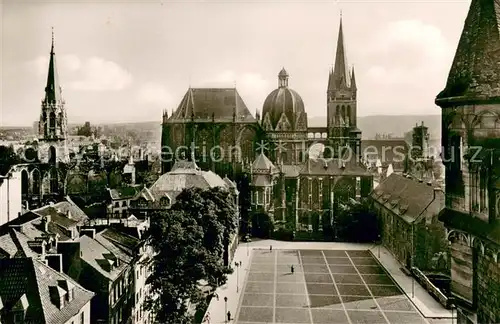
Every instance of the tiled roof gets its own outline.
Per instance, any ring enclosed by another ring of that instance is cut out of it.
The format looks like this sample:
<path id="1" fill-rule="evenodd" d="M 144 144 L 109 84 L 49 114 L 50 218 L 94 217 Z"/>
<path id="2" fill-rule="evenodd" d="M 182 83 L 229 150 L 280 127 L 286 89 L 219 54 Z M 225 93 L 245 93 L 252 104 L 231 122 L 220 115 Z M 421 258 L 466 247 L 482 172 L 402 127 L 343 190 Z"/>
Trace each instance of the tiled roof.
<path id="1" fill-rule="evenodd" d="M 111 271 L 107 271 L 106 266 L 106 262 L 110 261 L 109 257 L 110 253 L 112 256 L 114 252 L 107 248 L 99 242 L 83 234 L 78 240 L 80 242 L 81 254 L 81 259 L 89 265 L 95 269 L 104 277 L 110 280 L 115 280 L 119 275 L 127 266 L 126 260 L 121 259 L 117 267 L 115 262 L 112 268 Z M 115 255 L 116 256 L 119 260 L 119 255 Z"/>
<path id="2" fill-rule="evenodd" d="M 427 207 L 428 211 L 437 215 L 441 209 L 444 202 L 444 195 L 440 191 L 434 201 L 434 187 L 395 173 L 388 177 L 371 193 L 371 197 L 379 203 L 392 210 L 406 221 L 411 222 L 419 217 Z"/>
<path id="3" fill-rule="evenodd" d="M 169 119 L 169 121 L 182 120 L 190 120 L 193 115 L 196 120 L 211 120 L 213 116 L 216 121 L 232 121 L 235 113 L 237 121 L 256 122 L 256 120 L 252 115 L 241 97 L 235 88 L 189 88 L 178 107 Z"/>
<path id="4" fill-rule="evenodd" d="M 264 153 L 260 153 L 255 159 L 253 163 L 252 164 L 252 173 L 264 173 L 268 174 L 269 173 L 273 174 L 279 172 L 277 168 L 274 165 Z"/>
<path id="5" fill-rule="evenodd" d="M 0 237 L 0 258 L 11 258 L 15 256 L 15 255 L 18 251 L 18 249 L 12 238 L 10 233 L 8 233 L 1 236 Z"/>
<path id="6" fill-rule="evenodd" d="M 31 258 L 18 258 L 14 259 L 6 259 L 0 260 L 0 296 L 5 309 L 12 309 L 15 305 L 19 306 L 23 305 L 27 307 L 25 321 L 27 323 L 32 323 L 63 324 L 79 313 L 82 308 L 92 299 L 94 293 L 86 290 L 79 285 L 68 276 L 53 269 L 38 261 Z M 51 287 L 61 287 L 61 282 L 67 282 L 74 290 L 73 299 L 65 304 L 61 309 L 52 302 L 51 297 Z M 20 299 L 24 299 L 24 303 L 19 303 Z"/>
<path id="7" fill-rule="evenodd" d="M 69 197 L 65 197 L 65 200 L 52 205 L 45 206 L 32 211 L 40 216 L 51 215 L 54 213 L 54 209 L 60 214 L 62 214 L 71 219 L 77 222 L 78 225 L 80 226 L 84 225 L 89 218 Z"/>

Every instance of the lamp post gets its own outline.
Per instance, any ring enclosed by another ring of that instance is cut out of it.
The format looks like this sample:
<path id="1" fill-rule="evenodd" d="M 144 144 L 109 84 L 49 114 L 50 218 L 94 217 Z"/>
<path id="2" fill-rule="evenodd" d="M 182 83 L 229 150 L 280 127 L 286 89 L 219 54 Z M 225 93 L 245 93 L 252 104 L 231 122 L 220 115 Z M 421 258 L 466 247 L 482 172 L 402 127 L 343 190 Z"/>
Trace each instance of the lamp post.
<path id="1" fill-rule="evenodd" d="M 237 280 L 236 284 L 237 290 L 237 294 L 239 291 L 239 269 L 241 265 L 241 261 L 239 262 L 235 262 L 236 269 L 237 275 Z"/>
<path id="2" fill-rule="evenodd" d="M 224 322 L 227 324 L 227 316 L 226 318 L 227 310 L 227 304 L 228 298 L 226 297 L 224 297 L 225 307 L 224 320 L 225 318 Z"/>

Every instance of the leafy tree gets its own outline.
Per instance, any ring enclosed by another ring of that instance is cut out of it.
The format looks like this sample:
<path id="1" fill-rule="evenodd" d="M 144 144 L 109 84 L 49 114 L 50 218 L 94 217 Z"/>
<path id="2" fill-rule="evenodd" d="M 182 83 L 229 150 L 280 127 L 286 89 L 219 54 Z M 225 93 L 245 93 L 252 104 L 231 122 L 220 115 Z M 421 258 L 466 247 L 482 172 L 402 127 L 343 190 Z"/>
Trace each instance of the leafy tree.
<path id="1" fill-rule="evenodd" d="M 255 213 L 252 217 L 252 235 L 256 237 L 265 238 L 269 238 L 271 234 L 272 234 L 274 229 L 274 225 L 272 220 L 268 214 L 264 213 Z"/>
<path id="2" fill-rule="evenodd" d="M 379 236 L 379 228 L 376 214 L 372 210 L 368 200 L 362 200 L 361 202 L 350 199 L 348 202 L 339 208 L 336 224 L 337 228 L 337 234 L 340 238 L 350 242 L 373 242 L 377 240 Z"/>
<path id="3" fill-rule="evenodd" d="M 147 305 L 156 315 L 156 322 L 178 324 L 189 324 L 193 321 L 192 316 L 188 312 L 189 303 L 194 304 L 203 303 L 205 297 L 199 286 L 200 280 L 205 280 L 212 289 L 216 288 L 217 284 L 224 284 L 227 280 L 227 274 L 232 272 L 231 267 L 225 265 L 224 259 L 231 235 L 237 229 L 236 209 L 234 203 L 234 198 L 229 191 L 217 187 L 209 189 L 191 188 L 184 190 L 176 197 L 176 201 L 170 210 L 158 211 L 152 218 L 151 225 L 148 231 L 148 242 L 153 248 L 155 252 L 153 272 L 147 280 L 151 285 L 152 293 L 158 297 L 147 300 Z"/>
<path id="4" fill-rule="evenodd" d="M 0 175 L 5 175 L 10 170 L 11 166 L 12 166 L 16 164 L 22 163 L 21 159 L 19 157 L 16 153 L 12 145 L 8 146 L 0 146 Z"/>

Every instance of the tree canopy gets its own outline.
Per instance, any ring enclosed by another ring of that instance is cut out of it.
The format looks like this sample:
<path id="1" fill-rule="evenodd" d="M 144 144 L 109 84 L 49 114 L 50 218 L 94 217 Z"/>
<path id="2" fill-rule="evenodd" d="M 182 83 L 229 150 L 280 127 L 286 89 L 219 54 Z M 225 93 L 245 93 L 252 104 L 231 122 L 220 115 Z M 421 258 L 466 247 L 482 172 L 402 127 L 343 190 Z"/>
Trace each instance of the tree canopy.
<path id="1" fill-rule="evenodd" d="M 21 160 L 16 153 L 12 145 L 8 146 L 0 146 L 0 175 L 5 175 L 10 170 L 11 166 L 22 162 Z"/>
<path id="2" fill-rule="evenodd" d="M 340 239 L 351 242 L 373 242 L 377 240 L 379 236 L 379 228 L 376 214 L 372 210 L 368 200 L 362 200 L 361 202 L 351 199 L 338 209 L 339 210 L 336 221 L 337 235 Z"/>
<path id="3" fill-rule="evenodd" d="M 231 234 L 235 232 L 238 224 L 236 208 L 232 193 L 222 188 L 216 187 L 210 189 L 190 188 L 184 190 L 176 197 L 176 201 L 169 210 L 157 211 L 151 218 L 151 224 L 148 233 L 148 242 L 155 252 L 152 274 L 148 277 L 148 282 L 151 286 L 152 297 L 147 303 L 147 307 L 152 310 L 156 317 L 155 322 L 178 324 L 185 324 L 192 323 L 192 316 L 188 314 L 189 304 L 199 304 L 206 300 L 200 286 L 200 281 L 205 280 L 212 290 L 226 282 L 228 274 L 232 273 L 232 268 L 224 264 L 224 257 L 228 247 Z"/>

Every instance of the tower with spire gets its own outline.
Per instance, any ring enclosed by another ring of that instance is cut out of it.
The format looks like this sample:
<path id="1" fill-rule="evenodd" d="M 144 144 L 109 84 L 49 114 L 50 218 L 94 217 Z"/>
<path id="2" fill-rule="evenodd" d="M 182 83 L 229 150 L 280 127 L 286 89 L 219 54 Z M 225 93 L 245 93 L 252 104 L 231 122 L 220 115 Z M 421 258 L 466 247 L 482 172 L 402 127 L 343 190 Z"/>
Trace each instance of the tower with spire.
<path id="1" fill-rule="evenodd" d="M 59 77 L 57 72 L 56 59 L 54 47 L 54 32 L 52 28 L 52 39 L 47 80 L 45 90 L 45 95 L 41 102 L 41 109 L 39 127 L 39 137 L 41 144 L 39 154 L 40 161 L 46 163 L 67 162 L 69 158 L 67 143 L 68 132 L 67 127 L 67 116 L 65 106 L 65 102 L 62 96 L 62 90 L 59 81 Z"/>
<path id="2" fill-rule="evenodd" d="M 334 66 L 329 75 L 327 93 L 327 123 L 330 152 L 325 151 L 325 154 L 335 157 L 341 156 L 344 147 L 350 147 L 352 151 L 357 153 L 356 156 L 360 155 L 360 145 L 361 133 L 356 124 L 357 112 L 357 90 L 354 69 L 349 70 L 347 60 L 343 30 L 342 17 L 341 15 L 340 22 L 335 61 Z"/>

